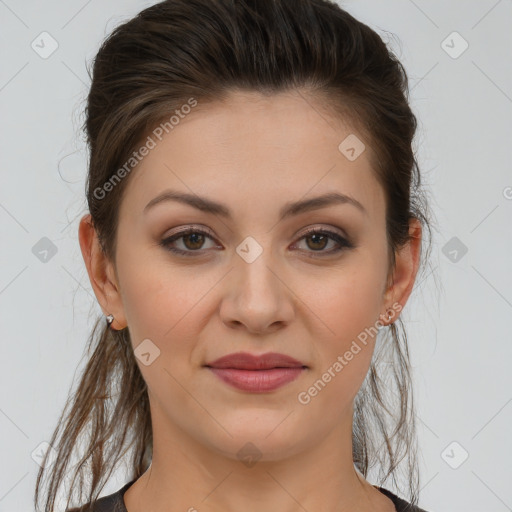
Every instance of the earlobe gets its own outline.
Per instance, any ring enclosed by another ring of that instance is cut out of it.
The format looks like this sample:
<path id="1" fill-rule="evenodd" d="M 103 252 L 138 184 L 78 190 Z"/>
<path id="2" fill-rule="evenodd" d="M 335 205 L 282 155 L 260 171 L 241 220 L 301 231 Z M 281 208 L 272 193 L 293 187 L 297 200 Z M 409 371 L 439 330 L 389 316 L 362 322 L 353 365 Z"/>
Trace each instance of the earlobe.
<path id="1" fill-rule="evenodd" d="M 95 229 L 92 223 L 91 215 L 88 214 L 82 217 L 79 227 L 79 241 L 82 254 L 93 290 L 98 301 L 105 315 L 111 314 L 115 317 L 111 328 L 120 329 L 126 327 L 124 311 L 119 287 L 115 273 L 113 264 L 104 252 L 101 246 Z"/>

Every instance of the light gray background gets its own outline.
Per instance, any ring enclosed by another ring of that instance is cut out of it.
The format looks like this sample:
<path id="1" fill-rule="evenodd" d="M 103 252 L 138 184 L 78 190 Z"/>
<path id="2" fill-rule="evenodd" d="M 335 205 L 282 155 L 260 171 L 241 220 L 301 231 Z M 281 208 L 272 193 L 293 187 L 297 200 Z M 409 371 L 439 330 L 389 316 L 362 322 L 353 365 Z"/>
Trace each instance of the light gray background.
<path id="1" fill-rule="evenodd" d="M 421 505 L 430 512 L 512 511 L 511 463 L 512 377 L 512 274 L 510 270 L 512 250 L 512 66 L 512 0 L 431 1 L 421 0 L 355 0 L 342 3 L 349 12 L 379 32 L 403 61 L 411 80 L 411 103 L 420 123 L 416 141 L 418 157 L 440 230 L 435 234 L 431 274 L 425 274 L 404 311 L 414 365 L 422 474 Z M 51 435 L 82 357 L 94 314 L 100 314 L 83 263 L 77 239 L 78 218 L 85 212 L 84 181 L 87 159 L 80 127 L 83 120 L 82 109 L 89 82 L 85 66 L 95 54 L 103 38 L 118 24 L 154 2 L 130 0 L 48 2 L 0 0 L 0 128 L 2 185 L 0 191 L 1 246 L 0 287 L 1 336 L 0 429 L 1 435 L 0 512 L 33 510 L 31 501 L 38 465 L 31 455 Z M 59 43 L 56 51 L 44 60 L 30 45 L 45 30 Z M 57 253 L 44 264 L 31 250 L 45 236 L 56 245 Z M 122 473 L 105 488 L 104 494 L 117 490 L 125 481 Z M 452 34 L 456 30 L 470 47 L 455 59 L 464 42 Z M 462 243 L 468 252 L 461 257 Z"/>

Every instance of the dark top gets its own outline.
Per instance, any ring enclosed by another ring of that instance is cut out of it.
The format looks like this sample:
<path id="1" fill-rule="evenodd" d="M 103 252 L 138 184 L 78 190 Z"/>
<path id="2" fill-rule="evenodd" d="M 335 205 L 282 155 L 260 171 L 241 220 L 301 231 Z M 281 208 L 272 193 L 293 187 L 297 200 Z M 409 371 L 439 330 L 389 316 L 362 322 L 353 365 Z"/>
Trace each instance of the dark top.
<path id="1" fill-rule="evenodd" d="M 79 508 L 68 509 L 66 512 L 127 512 L 123 499 L 123 495 L 136 480 L 132 480 L 116 492 L 107 496 L 98 499 L 92 511 L 88 511 L 88 503 Z M 391 500 L 394 504 L 397 512 L 426 512 L 426 511 L 418 507 L 412 505 L 406 501 L 400 498 L 385 488 L 374 486 Z"/>

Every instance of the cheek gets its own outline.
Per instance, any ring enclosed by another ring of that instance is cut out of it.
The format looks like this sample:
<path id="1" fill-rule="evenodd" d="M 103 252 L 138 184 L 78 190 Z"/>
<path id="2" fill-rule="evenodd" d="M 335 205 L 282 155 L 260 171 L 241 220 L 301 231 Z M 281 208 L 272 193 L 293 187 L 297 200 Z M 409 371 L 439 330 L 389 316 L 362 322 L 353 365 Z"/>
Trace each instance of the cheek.
<path id="1" fill-rule="evenodd" d="M 311 306 L 320 319 L 317 323 L 318 332 L 323 334 L 315 336 L 313 331 L 312 338 L 316 355 L 316 364 L 297 397 L 300 407 L 304 407 L 303 413 L 312 418 L 322 417 L 327 424 L 334 425 L 341 421 L 358 392 L 368 372 L 374 349 L 377 330 L 375 324 L 379 314 L 379 308 L 374 277 L 367 272 L 364 277 L 355 273 L 350 279 L 331 279 L 331 285 L 316 294 Z"/>
<path id="2" fill-rule="evenodd" d="M 131 339 L 136 355 L 138 354 L 137 347 L 145 340 L 150 340 L 159 356 L 147 367 L 139 359 L 138 364 L 144 378 L 156 398 L 163 392 L 173 397 L 173 402 L 186 404 L 186 397 L 179 383 L 187 382 L 187 389 L 192 392 L 195 388 L 194 373 L 204 362 L 199 341 L 212 314 L 212 292 L 222 276 L 214 272 L 204 272 L 200 275 L 197 268 L 173 265 L 157 257 L 142 259 L 141 255 L 132 254 L 130 258 L 125 258 L 123 262 L 119 262 L 119 276 L 123 285 L 123 302 Z M 145 265 L 140 265 L 138 261 L 145 261 Z"/>
<path id="3" fill-rule="evenodd" d="M 327 344 L 340 348 L 348 341 L 356 337 L 367 328 L 375 325 L 381 311 L 382 301 L 380 294 L 382 276 L 377 268 L 361 265 L 360 268 L 350 269 L 346 268 L 340 271 L 333 271 L 329 277 L 322 280 L 315 279 L 310 281 L 303 278 L 301 282 L 301 290 L 298 294 L 309 309 L 314 312 L 318 322 L 322 327 L 322 337 Z M 326 341 L 331 339 L 331 344 Z M 312 294 L 309 290 L 315 290 Z"/>
<path id="4" fill-rule="evenodd" d="M 195 348 L 208 315 L 204 308 L 208 303 L 205 296 L 218 280 L 211 276 L 197 277 L 197 271 L 168 265 L 156 257 L 150 262 L 149 258 L 143 259 L 135 253 L 119 262 L 119 277 L 123 285 L 123 304 L 136 357 L 139 352 L 136 348 L 145 346 L 149 347 L 151 362 L 147 365 L 137 356 L 137 363 L 153 399 L 161 403 L 172 403 L 179 408 L 189 407 L 190 393 L 199 395 L 201 390 L 196 390 L 193 379 L 199 360 L 196 356 Z M 152 344 L 142 345 L 143 340 L 150 340 Z M 140 265 L 139 261 L 145 261 L 144 265 Z M 186 391 L 182 387 L 186 383 Z M 152 353 L 158 354 L 155 358 Z"/>
<path id="5" fill-rule="evenodd" d="M 137 344 L 137 340 L 154 337 L 156 341 L 171 338 L 174 332 L 181 330 L 190 324 L 187 315 L 195 315 L 195 306 L 199 305 L 201 297 L 208 290 L 208 276 L 198 281 L 196 273 L 192 268 L 181 268 L 171 265 L 160 255 L 156 256 L 159 250 L 154 248 L 150 251 L 132 252 L 129 257 L 125 257 L 119 261 L 119 277 L 122 284 L 123 305 L 133 341 Z"/>
<path id="6" fill-rule="evenodd" d="M 358 257 L 349 262 L 341 269 L 333 270 L 328 278 L 302 279 L 299 295 L 304 302 L 303 318 L 309 318 L 315 325 L 308 326 L 314 346 L 317 364 L 308 383 L 314 387 L 303 390 L 317 403 L 319 415 L 324 407 L 332 412 L 326 413 L 337 416 L 357 393 L 369 369 L 375 344 L 379 317 L 382 305 L 380 293 L 385 270 L 384 265 L 372 260 L 370 254 L 359 253 Z M 336 407 L 330 408 L 325 403 L 337 403 Z M 307 290 L 315 290 L 313 294 Z"/>

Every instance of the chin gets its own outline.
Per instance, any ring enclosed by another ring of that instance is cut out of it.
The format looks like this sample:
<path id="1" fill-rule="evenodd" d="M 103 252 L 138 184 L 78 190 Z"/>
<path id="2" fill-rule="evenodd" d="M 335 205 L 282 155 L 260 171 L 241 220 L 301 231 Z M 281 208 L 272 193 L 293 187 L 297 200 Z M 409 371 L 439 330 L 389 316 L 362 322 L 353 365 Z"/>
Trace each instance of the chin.
<path id="1" fill-rule="evenodd" d="M 276 461 L 286 459 L 307 448 L 308 444 L 314 444 L 311 438 L 315 437 L 314 433 L 309 436 L 310 441 L 304 437 L 306 431 L 304 424 L 300 425 L 291 419 L 294 415 L 283 410 L 275 411 L 255 411 L 239 410 L 236 417 L 231 417 L 229 422 L 226 418 L 219 421 L 230 435 L 225 435 L 217 428 L 218 434 L 215 439 L 209 438 L 207 442 L 218 453 L 230 459 L 244 461 Z M 252 466 L 250 462 L 246 466 Z"/>

